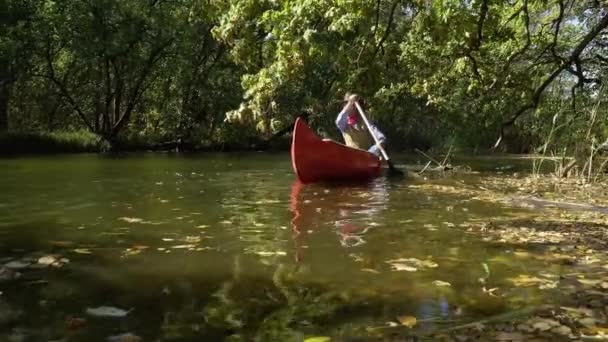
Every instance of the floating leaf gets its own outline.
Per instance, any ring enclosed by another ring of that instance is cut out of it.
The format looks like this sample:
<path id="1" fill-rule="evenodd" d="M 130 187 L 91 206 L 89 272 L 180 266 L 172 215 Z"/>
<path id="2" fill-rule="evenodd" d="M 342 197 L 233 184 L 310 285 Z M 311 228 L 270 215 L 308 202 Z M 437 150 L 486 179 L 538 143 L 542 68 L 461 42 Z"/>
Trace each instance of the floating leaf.
<path id="1" fill-rule="evenodd" d="M 138 336 L 131 333 L 126 333 L 124 334 L 116 335 L 108 337 L 107 340 L 109 342 L 138 342 L 142 341 L 142 338 Z"/>
<path id="2" fill-rule="evenodd" d="M 542 322 L 537 322 L 532 326 L 535 330 L 544 331 L 550 330 L 552 326 L 549 323 L 540 321 Z"/>
<path id="3" fill-rule="evenodd" d="M 78 248 L 73 250 L 75 253 L 82 254 L 92 254 L 92 252 L 88 249 L 82 248 Z"/>
<path id="4" fill-rule="evenodd" d="M 66 320 L 66 324 L 69 329 L 76 329 L 85 326 L 87 322 L 86 319 L 82 318 L 75 317 L 71 317 L 67 319 Z"/>
<path id="5" fill-rule="evenodd" d="M 434 268 L 438 266 L 435 262 L 428 260 L 421 260 L 414 258 L 399 258 L 401 259 L 389 260 L 386 262 L 391 264 L 394 270 L 399 271 L 403 270 L 404 271 L 408 271 L 413 272 L 419 269 L 430 268 Z"/>
<path id="6" fill-rule="evenodd" d="M 118 219 L 129 223 L 139 223 L 143 222 L 143 219 L 139 218 L 123 217 L 121 217 Z"/>
<path id="7" fill-rule="evenodd" d="M 396 264 L 392 264 L 392 268 L 396 271 L 401 271 L 416 272 L 418 269 L 405 264 L 395 263 Z"/>
<path id="8" fill-rule="evenodd" d="M 432 282 L 434 285 L 442 287 L 448 287 L 452 285 L 448 282 L 443 281 L 439 280 L 436 280 Z"/>
<path id="9" fill-rule="evenodd" d="M 332 338 L 324 336 L 320 336 L 318 337 L 311 337 L 304 340 L 304 342 L 330 342 Z"/>
<path id="10" fill-rule="evenodd" d="M 417 323 L 417 321 L 416 317 L 412 316 L 402 316 L 397 318 L 400 324 L 409 328 L 410 328 L 414 327 Z"/>
<path id="11" fill-rule="evenodd" d="M 183 245 L 176 245 L 171 247 L 171 248 L 176 249 L 187 249 L 196 247 L 196 245 L 194 244 L 185 244 Z"/>
<path id="12" fill-rule="evenodd" d="M 41 257 L 37 260 L 38 264 L 48 266 L 61 266 L 63 262 L 64 263 L 70 262 L 68 261 L 70 260 L 63 258 L 59 259 L 57 256 L 49 255 Z"/>
<path id="13" fill-rule="evenodd" d="M 3 265 L 8 269 L 13 269 L 13 270 L 26 268 L 27 267 L 31 265 L 31 263 L 23 261 L 11 261 Z"/>
<path id="14" fill-rule="evenodd" d="M 380 274 L 380 272 L 374 269 L 367 268 L 363 268 L 363 269 L 360 270 L 362 271 L 376 274 Z"/>
<path id="15" fill-rule="evenodd" d="M 496 340 L 501 341 L 521 341 L 525 340 L 526 336 L 518 332 L 499 332 L 496 336 Z"/>
<path id="16" fill-rule="evenodd" d="M 273 252 L 271 251 L 259 251 L 254 253 L 257 254 L 261 256 L 267 256 L 278 255 L 283 256 L 287 254 L 286 252 L 280 251 Z"/>
<path id="17" fill-rule="evenodd" d="M 541 289 L 553 288 L 557 287 L 557 281 L 535 277 L 530 277 L 532 276 L 522 274 L 515 278 L 508 278 L 509 281 L 513 282 L 515 286 L 522 287 L 533 286 L 537 286 Z"/>
<path id="18" fill-rule="evenodd" d="M 594 286 L 599 284 L 603 281 L 600 280 L 584 279 L 578 279 L 578 282 L 585 285 Z"/>
<path id="19" fill-rule="evenodd" d="M 568 327 L 563 325 L 558 326 L 560 327 L 556 327 L 552 329 L 551 328 L 551 332 L 556 334 L 563 335 L 570 335 L 572 332 L 571 328 Z"/>
<path id="20" fill-rule="evenodd" d="M 86 313 L 92 316 L 101 317 L 112 317 L 116 318 L 125 317 L 132 309 L 128 311 L 121 309 L 113 307 L 107 306 L 99 306 L 101 307 L 93 308 L 88 308 L 86 309 Z"/>
<path id="21" fill-rule="evenodd" d="M 594 327 L 597 325 L 597 321 L 596 319 L 591 317 L 587 317 L 587 318 L 580 319 L 578 322 L 582 325 L 586 327 Z"/>

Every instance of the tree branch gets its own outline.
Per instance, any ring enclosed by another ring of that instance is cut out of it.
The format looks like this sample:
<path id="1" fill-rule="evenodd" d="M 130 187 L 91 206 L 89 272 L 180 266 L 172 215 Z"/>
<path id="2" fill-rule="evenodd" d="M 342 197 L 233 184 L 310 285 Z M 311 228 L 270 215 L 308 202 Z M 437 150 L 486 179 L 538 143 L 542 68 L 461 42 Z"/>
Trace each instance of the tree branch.
<path id="1" fill-rule="evenodd" d="M 398 0 L 394 1 L 390 10 L 390 12 L 386 29 L 383 36 L 380 41 L 376 47 L 371 59 L 374 60 L 377 54 L 390 34 L 390 33 L 394 19 L 394 14 L 397 6 L 400 2 L 402 0 Z"/>
<path id="2" fill-rule="evenodd" d="M 478 80 L 481 80 L 481 75 L 479 71 L 478 66 L 476 59 L 472 56 L 470 49 L 469 51 L 467 51 L 466 57 L 471 60 L 471 64 L 473 72 Z"/>
<path id="3" fill-rule="evenodd" d="M 139 78 L 137 80 L 124 112 L 112 128 L 111 137 L 116 136 L 120 130 L 129 119 L 133 110 L 138 103 L 146 88 L 143 86 L 144 82 L 148 76 L 162 52 L 173 42 L 173 38 L 171 38 L 153 50 L 144 66 Z"/>
<path id="4" fill-rule="evenodd" d="M 598 54 L 596 54 L 595 57 L 602 63 L 608 64 L 608 58 L 606 57 L 604 57 Z"/>
<path id="5" fill-rule="evenodd" d="M 505 121 L 500 124 L 500 133 L 499 138 L 493 147 L 495 148 L 499 146 L 504 136 L 504 130 L 505 128 L 513 125 L 518 118 L 530 109 L 536 108 L 544 91 L 560 73 L 568 68 L 570 64 L 574 63 L 585 49 L 602 30 L 608 27 L 608 12 L 604 16 L 592 30 L 588 32 L 576 46 L 566 61 L 561 63 L 543 82 L 535 91 L 530 101 L 517 110 L 511 118 Z"/>
<path id="6" fill-rule="evenodd" d="M 486 18 L 488 10 L 488 0 L 483 0 L 480 6 L 479 21 L 478 19 L 477 30 L 477 40 L 475 46 L 476 49 L 479 49 L 482 43 L 483 37 L 483 28 L 484 22 Z"/>
<path id="7" fill-rule="evenodd" d="M 552 22 L 555 26 L 554 36 L 553 37 L 553 41 L 550 45 L 551 47 L 551 51 L 554 57 L 558 59 L 563 60 L 563 58 L 559 56 L 555 50 L 556 46 L 561 24 L 563 19 L 565 8 L 564 4 L 562 0 L 558 0 L 559 9 L 559 13 L 558 18 L 557 18 Z"/>
<path id="8" fill-rule="evenodd" d="M 524 14 L 524 19 L 526 35 L 526 42 L 524 46 L 519 50 L 510 55 L 503 69 L 503 72 L 506 72 L 510 66 L 510 65 L 515 59 L 517 57 L 523 54 L 531 45 L 530 22 L 528 8 L 528 0 L 524 0 L 521 10 Z"/>
<path id="9" fill-rule="evenodd" d="M 62 96 L 65 97 L 72 108 L 79 116 L 87 127 L 89 128 L 91 132 L 97 133 L 94 128 L 91 124 L 86 118 L 84 113 L 73 97 L 69 93 L 65 84 L 57 79 L 53 64 L 51 53 L 51 41 L 49 36 L 47 39 L 47 47 L 45 52 L 45 56 L 47 64 L 48 70 L 48 74 L 45 76 L 49 79 L 57 86 Z"/>

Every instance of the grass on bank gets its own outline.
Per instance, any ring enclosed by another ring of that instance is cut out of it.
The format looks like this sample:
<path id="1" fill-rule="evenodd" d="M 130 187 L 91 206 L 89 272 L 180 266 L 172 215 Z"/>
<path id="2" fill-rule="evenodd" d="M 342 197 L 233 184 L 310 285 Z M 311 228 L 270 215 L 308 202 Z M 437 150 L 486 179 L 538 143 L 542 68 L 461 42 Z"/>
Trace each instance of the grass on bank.
<path id="1" fill-rule="evenodd" d="M 33 153 L 69 153 L 98 152 L 106 150 L 109 146 L 101 137 L 91 132 L 83 130 L 77 131 L 37 132 L 14 132 L 0 133 L 0 155 L 28 154 Z"/>

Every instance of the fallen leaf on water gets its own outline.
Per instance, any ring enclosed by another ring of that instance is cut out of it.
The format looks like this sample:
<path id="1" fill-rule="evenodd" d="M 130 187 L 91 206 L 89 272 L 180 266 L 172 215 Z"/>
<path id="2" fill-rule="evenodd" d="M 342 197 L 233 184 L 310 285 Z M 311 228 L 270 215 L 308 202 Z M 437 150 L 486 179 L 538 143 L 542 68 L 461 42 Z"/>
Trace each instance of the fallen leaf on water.
<path id="1" fill-rule="evenodd" d="M 560 327 L 556 327 L 550 330 L 552 331 L 550 332 L 555 333 L 561 335 L 570 335 L 572 332 L 571 328 L 568 327 L 563 325 L 558 326 Z"/>
<path id="2" fill-rule="evenodd" d="M 190 243 L 197 243 L 201 241 L 201 237 L 197 236 L 187 236 L 184 241 Z"/>
<path id="3" fill-rule="evenodd" d="M 417 323 L 417 321 L 416 317 L 412 316 L 402 316 L 397 318 L 400 324 L 409 328 L 410 328 L 414 327 Z"/>
<path id="4" fill-rule="evenodd" d="M 396 271 L 401 271 L 416 272 L 417 270 L 417 268 L 409 266 L 405 264 L 395 263 L 396 264 L 392 264 L 392 268 Z"/>
<path id="5" fill-rule="evenodd" d="M 580 319 L 578 322 L 582 325 L 586 327 L 595 327 L 597 323 L 597 320 L 594 318 L 588 317 L 586 318 Z"/>
<path id="6" fill-rule="evenodd" d="M 51 255 L 47 255 L 42 257 L 38 259 L 37 263 L 41 265 L 52 266 L 61 266 L 63 262 L 64 263 L 69 262 L 69 260 L 65 259 L 60 259 L 56 256 Z"/>
<path id="7" fill-rule="evenodd" d="M 593 316 L 593 310 L 584 307 L 576 308 L 562 306 L 561 309 L 568 312 L 569 313 L 574 314 L 578 316 Z"/>
<path id="8" fill-rule="evenodd" d="M 362 271 L 376 274 L 380 274 L 380 272 L 374 269 L 367 268 L 363 268 L 363 269 L 360 270 Z"/>
<path id="9" fill-rule="evenodd" d="M 524 251 L 517 251 L 513 252 L 513 254 L 518 257 L 525 258 L 527 258 L 531 256 L 532 255 L 528 252 Z"/>
<path id="10" fill-rule="evenodd" d="M 392 260 L 385 261 L 392 265 L 393 269 L 399 271 L 401 270 L 413 272 L 419 269 L 434 268 L 438 266 L 438 264 L 432 261 L 428 260 L 421 260 L 414 258 L 401 258 Z"/>
<path id="11" fill-rule="evenodd" d="M 27 267 L 31 265 L 30 264 L 29 262 L 19 261 L 11 261 L 3 265 L 8 269 L 14 269 L 12 270 L 22 269 Z"/>
<path id="12" fill-rule="evenodd" d="M 600 280 L 584 279 L 578 279 L 578 282 L 585 285 L 594 286 L 599 284 L 603 281 Z"/>
<path id="13" fill-rule="evenodd" d="M 119 220 L 124 221 L 130 223 L 139 223 L 143 222 L 143 219 L 139 218 L 124 217 L 120 217 Z"/>
<path id="14" fill-rule="evenodd" d="M 537 330 L 542 331 L 540 332 L 550 330 L 552 326 L 549 323 L 545 322 L 536 322 L 538 323 L 534 323 L 532 327 Z"/>
<path id="15" fill-rule="evenodd" d="M 330 342 L 331 340 L 331 338 L 329 337 L 323 336 L 319 336 L 317 337 L 313 337 L 307 338 L 303 341 L 306 342 Z"/>
<path id="16" fill-rule="evenodd" d="M 93 308 L 88 308 L 86 309 L 86 313 L 92 316 L 101 317 L 113 317 L 117 318 L 124 317 L 131 311 L 134 309 L 132 309 L 127 311 L 122 309 L 117 308 L 108 306 L 99 306 L 101 307 Z"/>
<path id="17" fill-rule="evenodd" d="M 509 281 L 513 282 L 515 286 L 522 287 L 533 286 L 537 286 L 541 289 L 553 288 L 557 287 L 557 281 L 535 277 L 530 276 L 528 275 L 522 274 L 515 278 L 508 278 Z"/>
<path id="18" fill-rule="evenodd" d="M 66 324 L 69 329 L 76 329 L 85 326 L 87 322 L 86 319 L 82 318 L 75 317 L 71 317 L 66 319 Z"/>
<path id="19" fill-rule="evenodd" d="M 51 240 L 53 241 L 49 241 L 49 244 L 62 247 L 69 247 L 74 245 L 74 242 L 68 241 L 57 241 Z"/>
<path id="20" fill-rule="evenodd" d="M 138 342 L 142 341 L 142 338 L 138 336 L 131 333 L 126 333 L 124 334 L 116 335 L 108 337 L 106 341 L 113 342 Z"/>
<path id="21" fill-rule="evenodd" d="M 171 247 L 171 248 L 176 249 L 182 249 L 193 248 L 197 246 L 193 244 L 185 244 L 183 245 L 176 245 Z"/>
<path id="22" fill-rule="evenodd" d="M 259 251 L 254 253 L 257 254 L 261 256 L 266 256 L 279 255 L 283 256 L 287 254 L 286 252 L 280 251 L 273 252 L 269 251 Z"/>
<path id="23" fill-rule="evenodd" d="M 501 341 L 521 341 L 525 340 L 526 336 L 518 332 L 499 332 L 496 336 L 496 340 Z"/>
<path id="24" fill-rule="evenodd" d="M 439 280 L 436 280 L 432 282 L 433 284 L 437 286 L 444 287 L 450 286 L 452 285 L 448 282 L 443 281 Z"/>
<path id="25" fill-rule="evenodd" d="M 89 249 L 83 248 L 78 248 L 73 250 L 75 253 L 82 254 L 92 254 L 92 253 Z"/>

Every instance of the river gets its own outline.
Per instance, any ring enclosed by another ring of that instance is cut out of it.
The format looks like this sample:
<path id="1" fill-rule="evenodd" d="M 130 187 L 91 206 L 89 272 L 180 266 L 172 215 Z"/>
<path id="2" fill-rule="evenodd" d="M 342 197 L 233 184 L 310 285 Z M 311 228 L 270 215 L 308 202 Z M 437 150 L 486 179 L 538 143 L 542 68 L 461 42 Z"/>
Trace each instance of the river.
<path id="1" fill-rule="evenodd" d="M 472 171 L 442 177 L 429 175 L 428 179 L 393 180 L 382 178 L 357 186 L 301 185 L 295 180 L 288 155 L 255 153 L 183 155 L 153 153 L 116 156 L 88 155 L 13 158 L 0 161 L 0 270 L 0 332 L 6 336 L 17 333 L 38 340 L 101 340 L 129 332 L 146 340 L 205 341 L 225 340 L 297 340 L 312 336 L 351 336 L 386 334 L 394 324 L 413 325 L 412 329 L 432 330 L 452 322 L 462 323 L 547 302 L 559 301 L 559 293 L 535 287 L 514 288 L 509 280 L 521 273 L 549 272 L 562 266 L 518 257 L 527 247 L 498 245 L 467 229 L 473 224 L 486 222 L 496 217 L 516 217 L 530 210 L 475 198 L 458 191 L 428 191 L 421 183 L 440 189 L 474 188 L 487 176 L 500 177 L 528 170 L 532 162 L 503 159 L 471 159 Z M 108 306 L 126 311 L 115 317 L 104 317 L 93 309 Z M 513 288 L 498 295 L 493 292 L 506 287 Z"/>

